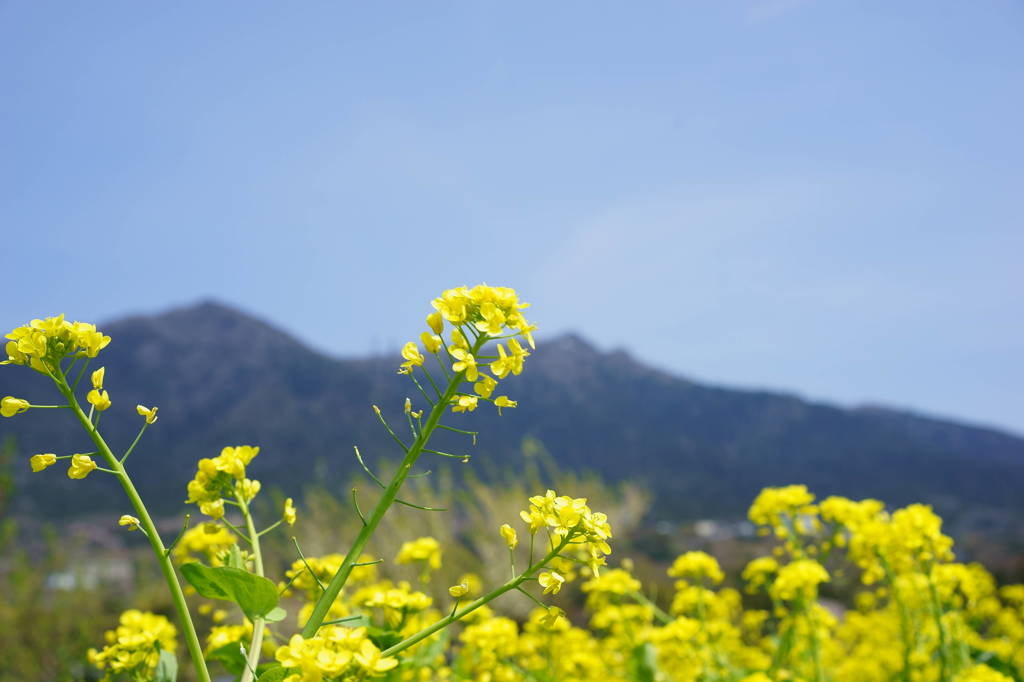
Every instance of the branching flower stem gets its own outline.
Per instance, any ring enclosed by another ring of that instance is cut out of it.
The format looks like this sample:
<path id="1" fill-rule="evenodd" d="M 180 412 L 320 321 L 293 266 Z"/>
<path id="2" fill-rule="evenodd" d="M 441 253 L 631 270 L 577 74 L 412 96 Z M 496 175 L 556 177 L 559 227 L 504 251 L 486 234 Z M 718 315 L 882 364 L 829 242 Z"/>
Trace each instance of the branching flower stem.
<path id="1" fill-rule="evenodd" d="M 429 637 L 438 631 L 457 621 L 509 591 L 519 588 L 522 583 L 533 578 L 536 573 L 543 568 L 561 552 L 569 543 L 573 536 L 571 533 L 564 537 L 560 543 L 555 546 L 538 562 L 532 565 L 520 575 L 508 581 L 499 587 L 471 602 L 462 608 L 422 630 L 389 648 L 382 653 L 384 657 L 393 656 Z"/>
<path id="2" fill-rule="evenodd" d="M 171 595 L 180 625 L 183 631 L 186 645 L 193 662 L 198 680 L 202 682 L 210 682 L 211 678 L 206 666 L 200 642 L 186 603 L 185 598 L 172 563 L 153 521 L 142 499 L 122 463 L 113 453 L 97 429 L 82 409 L 73 391 L 62 374 L 52 377 L 58 389 L 68 402 L 68 406 L 74 414 L 95 445 L 99 454 L 104 458 L 126 493 L 155 554 Z"/>
<path id="3" fill-rule="evenodd" d="M 300 633 L 306 639 L 314 637 L 321 626 L 332 604 L 338 596 L 369 539 L 395 500 L 400 489 L 426 445 L 463 381 L 465 372 L 458 372 L 452 376 L 444 393 L 432 409 L 418 436 L 406 451 L 402 463 L 383 492 L 382 496 L 361 529 L 339 568 L 316 603 L 309 619 Z M 475 354 L 489 338 L 483 333 L 474 343 L 471 352 Z"/>

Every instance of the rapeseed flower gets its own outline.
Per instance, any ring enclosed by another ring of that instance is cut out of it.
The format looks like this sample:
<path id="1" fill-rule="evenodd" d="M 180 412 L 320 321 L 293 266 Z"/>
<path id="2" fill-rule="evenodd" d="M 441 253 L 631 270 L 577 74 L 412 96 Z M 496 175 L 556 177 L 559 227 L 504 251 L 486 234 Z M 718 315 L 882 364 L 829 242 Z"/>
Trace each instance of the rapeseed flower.
<path id="1" fill-rule="evenodd" d="M 71 464 L 68 473 L 68 477 L 74 479 L 84 479 L 90 473 L 98 467 L 95 461 L 89 455 L 77 454 L 73 454 L 71 460 Z"/>
<path id="2" fill-rule="evenodd" d="M 4 417 L 12 417 L 18 414 L 26 411 L 31 407 L 28 401 L 10 396 L 5 396 L 0 402 L 0 414 Z"/>
<path id="3" fill-rule="evenodd" d="M 56 455 L 51 453 L 46 454 L 41 454 L 33 455 L 30 459 L 30 464 L 32 472 L 40 472 L 56 463 L 57 459 Z"/>
<path id="4" fill-rule="evenodd" d="M 107 644 L 102 650 L 90 649 L 88 653 L 89 663 L 106 672 L 104 680 L 110 680 L 121 675 L 127 675 L 134 679 L 152 679 L 161 651 L 175 652 L 177 631 L 166 617 L 157 614 L 135 610 L 129 610 L 121 614 L 119 627 L 104 634 Z"/>
<path id="5" fill-rule="evenodd" d="M 147 425 L 153 424 L 157 419 L 157 407 L 148 408 L 140 404 L 136 408 L 138 414 L 144 417 Z"/>

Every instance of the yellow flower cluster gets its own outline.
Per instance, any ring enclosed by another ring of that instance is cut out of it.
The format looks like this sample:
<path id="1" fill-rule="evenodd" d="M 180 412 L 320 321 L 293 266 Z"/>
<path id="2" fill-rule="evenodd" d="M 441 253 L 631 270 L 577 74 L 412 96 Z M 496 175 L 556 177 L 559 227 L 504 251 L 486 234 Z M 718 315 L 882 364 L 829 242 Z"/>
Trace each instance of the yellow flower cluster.
<path id="1" fill-rule="evenodd" d="M 236 536 L 227 529 L 217 524 L 207 523 L 190 529 L 185 532 L 175 546 L 173 552 L 174 558 L 180 563 L 197 560 L 205 561 L 212 566 L 223 566 L 225 553 L 238 542 Z"/>
<path id="2" fill-rule="evenodd" d="M 493 287 L 482 284 L 471 288 L 461 287 L 447 290 L 431 302 L 436 311 L 427 316 L 428 330 L 421 333 L 420 340 L 426 352 L 436 356 L 443 365 L 450 365 L 452 373 L 473 384 L 473 392 L 458 393 L 451 402 L 453 412 L 471 412 L 477 408 L 481 400 L 492 402 L 500 413 L 503 408 L 516 408 L 518 403 L 505 395 L 494 396 L 499 380 L 522 372 L 525 358 L 530 354 L 515 336 L 522 337 L 531 348 L 536 348 L 532 334 L 535 329 L 520 312 L 530 304 L 519 302 L 516 291 L 506 287 Z M 403 345 L 400 373 L 411 374 L 416 367 L 424 368 L 425 357 L 414 340 Z M 443 339 L 446 321 L 452 327 L 448 344 Z M 487 355 L 486 344 L 497 339 L 492 355 Z M 485 368 L 490 370 L 490 375 L 484 373 Z M 499 339 L 508 339 L 505 345 Z"/>
<path id="3" fill-rule="evenodd" d="M 605 606 L 612 604 L 621 604 L 625 598 L 640 591 L 643 585 L 627 571 L 621 568 L 617 568 L 603 571 L 582 585 L 581 589 L 587 594 L 586 606 L 593 611 L 598 611 Z"/>
<path id="4" fill-rule="evenodd" d="M 350 602 L 363 612 L 373 616 L 379 616 L 378 622 L 390 628 L 401 629 L 409 616 L 425 611 L 432 606 L 433 600 L 426 594 L 413 590 L 408 582 L 402 581 L 395 583 L 385 580 L 358 589 L 352 595 Z"/>
<path id="5" fill-rule="evenodd" d="M 553 492 L 532 498 L 523 518 L 533 534 L 548 533 L 548 546 L 556 547 L 563 538 L 580 538 L 536 576 L 540 587 L 548 595 L 568 591 L 573 570 L 582 573 L 588 628 L 577 627 L 559 607 L 534 608 L 525 624 L 500 616 L 486 606 L 473 611 L 447 638 L 442 631 L 393 657 L 383 657 L 384 649 L 444 617 L 430 596 L 401 581 L 379 579 L 379 565 L 357 566 L 326 618 L 350 620 L 348 628 L 325 625 L 314 639 L 295 638 L 275 650 L 274 657 L 289 669 L 290 680 L 368 679 L 533 682 L 537 680 L 634 682 L 638 679 L 737 682 L 824 680 L 831 682 L 1004 682 L 1024 676 L 1024 585 L 999 586 L 981 566 L 954 563 L 938 519 L 926 507 L 914 506 L 887 512 L 880 503 L 832 498 L 817 503 L 808 491 L 768 491 L 759 498 L 759 515 L 772 527 L 791 528 L 799 517 L 800 532 L 783 534 L 776 555 L 754 558 L 742 573 L 745 584 L 768 608 L 745 608 L 739 589 L 721 587 L 724 573 L 715 558 L 703 552 L 683 552 L 666 570 L 676 580 L 674 593 L 663 596 L 664 610 L 646 597 L 629 561 L 597 573 L 568 558 L 576 547 L 584 563 L 593 558 L 591 546 L 608 542 L 607 520 L 587 509 L 586 500 L 560 497 Z M 297 611 L 299 625 L 344 558 L 339 554 L 297 560 L 289 569 L 282 593 L 300 596 L 306 605 Z M 820 604 L 818 590 L 844 571 L 846 584 L 859 577 L 864 584 L 853 608 L 838 616 Z M 401 562 L 428 565 L 441 550 L 432 537 L 407 542 L 398 552 Z M 437 591 L 459 601 L 483 590 L 476 576 L 462 576 L 455 585 Z M 217 625 L 209 636 L 208 648 L 246 640 L 241 626 Z M 855 570 L 869 551 L 888 568 L 876 582 Z M 505 525 L 494 542 L 518 547 L 515 530 Z M 180 545 L 194 545 L 188 533 Z M 602 564 L 606 553 L 603 546 L 597 548 Z"/>
<path id="6" fill-rule="evenodd" d="M 440 544 L 435 538 L 427 536 L 403 543 L 395 559 L 396 564 L 408 564 L 422 562 L 425 568 L 436 571 L 441 567 L 442 559 L 442 550 Z"/>
<path id="7" fill-rule="evenodd" d="M 748 517 L 753 523 L 770 527 L 778 538 L 786 539 L 799 534 L 804 530 L 809 530 L 808 517 L 816 511 L 813 505 L 814 495 L 803 485 L 791 485 L 779 488 L 766 488 L 758 494 L 748 512 Z"/>
<path id="8" fill-rule="evenodd" d="M 110 343 L 110 337 L 98 332 L 94 324 L 66 321 L 63 315 L 41 319 L 34 319 L 27 325 L 16 328 L 4 336 L 8 341 L 5 346 L 7 357 L 1 364 L 27 365 L 39 372 L 52 375 L 60 370 L 60 362 L 68 356 L 93 358 Z"/>
<path id="9" fill-rule="evenodd" d="M 247 502 L 253 499 L 260 490 L 260 482 L 246 477 L 246 467 L 259 452 L 258 447 L 244 445 L 235 447 L 225 447 L 217 457 L 199 459 L 196 476 L 187 485 L 188 497 L 185 503 L 196 503 L 202 513 L 215 519 L 224 517 L 224 499 L 226 495 L 238 496 Z"/>
<path id="10" fill-rule="evenodd" d="M 677 557 L 668 572 L 669 576 L 693 581 L 701 584 L 706 580 L 714 584 L 721 583 L 724 578 L 724 574 L 715 558 L 701 551 L 691 551 Z"/>
<path id="11" fill-rule="evenodd" d="M 278 648 L 274 656 L 284 667 L 296 671 L 284 678 L 286 682 L 338 682 L 379 677 L 399 664 L 396 658 L 382 657 L 380 649 L 368 638 L 366 628 L 348 628 L 333 626 L 325 626 L 319 630 L 316 637 L 305 639 L 300 635 L 293 635 L 288 644 Z"/>
<path id="12" fill-rule="evenodd" d="M 88 653 L 89 663 L 106 672 L 104 680 L 112 679 L 121 675 L 128 675 L 135 679 L 151 679 L 158 662 L 161 651 L 176 652 L 176 629 L 166 617 L 152 613 L 135 610 L 130 610 L 121 614 L 119 626 L 114 630 L 105 632 L 106 645 L 102 650 L 90 649 Z"/>
<path id="13" fill-rule="evenodd" d="M 820 563 L 810 560 L 800 559 L 786 565 L 780 569 L 770 589 L 770 594 L 776 599 L 786 601 L 797 599 L 812 600 L 816 598 L 818 585 L 830 579 L 828 572 Z"/>
<path id="14" fill-rule="evenodd" d="M 612 537 L 611 529 L 605 514 L 591 511 L 585 498 L 571 498 L 567 496 L 558 496 L 553 490 L 549 490 L 542 496 L 529 497 L 530 509 L 519 512 L 522 520 L 528 524 L 531 535 L 538 533 L 541 529 L 545 529 L 553 536 L 552 542 L 557 543 L 566 538 L 571 548 L 581 551 L 585 561 L 594 573 L 598 572 L 598 567 L 605 564 L 605 556 L 611 553 L 611 549 L 607 541 Z"/>

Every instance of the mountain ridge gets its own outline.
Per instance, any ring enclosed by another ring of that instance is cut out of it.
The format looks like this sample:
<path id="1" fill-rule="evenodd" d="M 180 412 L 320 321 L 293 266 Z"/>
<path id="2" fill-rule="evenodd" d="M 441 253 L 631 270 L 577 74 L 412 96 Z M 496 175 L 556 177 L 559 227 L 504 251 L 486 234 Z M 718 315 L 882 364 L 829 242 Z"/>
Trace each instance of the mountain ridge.
<path id="1" fill-rule="evenodd" d="M 740 514 L 761 486 L 803 482 L 820 494 L 875 496 L 894 504 L 923 500 L 953 510 L 982 505 L 1003 510 L 1024 510 L 1016 490 L 1024 486 L 1024 440 L 1002 431 L 879 406 L 842 407 L 777 391 L 731 388 L 698 382 L 642 363 L 623 350 L 601 351 L 575 333 L 540 341 L 523 374 L 502 384 L 521 405 L 500 419 L 487 408 L 450 418 L 482 433 L 474 455 L 515 468 L 522 463 L 521 443 L 526 436 L 541 441 L 561 466 L 593 470 L 612 480 L 638 478 L 653 489 L 658 515 L 685 518 Z M 419 398 L 407 379 L 395 375 L 399 354 L 347 359 L 324 354 L 258 317 L 211 299 L 152 315 L 134 315 L 100 326 L 114 340 L 101 356 L 114 406 L 104 415 L 103 429 L 117 448 L 130 442 L 139 426 L 134 404 L 159 405 L 160 419 L 131 461 L 133 477 L 161 510 L 179 509 L 197 458 L 214 455 L 223 445 L 260 444 L 267 454 L 256 459 L 253 473 L 290 491 L 307 482 L 311 471 L 330 484 L 342 484 L 356 466 L 350 447 L 356 443 L 369 456 L 395 458 L 396 452 L 370 411 L 371 403 L 398 417 L 405 397 Z M 30 476 L 24 466 L 17 476 L 17 511 L 38 514 L 82 506 L 95 510 L 117 501 L 111 481 L 71 481 L 56 469 Z M 23 452 L 88 452 L 84 435 L 49 411 L 32 411 L 1 423 L 2 432 L 17 435 Z M 0 392 L 46 403 L 54 398 L 37 375 L 8 366 L 0 374 Z M 458 448 L 467 445 L 444 435 L 440 441 Z"/>

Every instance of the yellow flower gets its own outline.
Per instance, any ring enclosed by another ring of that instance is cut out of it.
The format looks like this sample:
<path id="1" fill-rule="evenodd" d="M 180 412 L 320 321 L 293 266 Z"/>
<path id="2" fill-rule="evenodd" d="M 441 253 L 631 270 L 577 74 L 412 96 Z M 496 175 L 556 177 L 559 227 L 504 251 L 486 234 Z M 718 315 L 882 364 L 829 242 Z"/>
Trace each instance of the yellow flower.
<path id="1" fill-rule="evenodd" d="M 94 389 L 99 390 L 103 388 L 103 384 L 105 375 L 105 367 L 100 367 L 91 374 L 91 381 Z"/>
<path id="2" fill-rule="evenodd" d="M 200 512 L 214 519 L 221 519 L 224 515 L 224 499 L 218 499 L 213 501 L 203 502 L 199 504 Z"/>
<path id="3" fill-rule="evenodd" d="M 129 531 L 139 530 L 140 526 L 140 520 L 134 516 L 128 515 L 122 515 L 119 520 L 119 525 L 127 527 Z"/>
<path id="4" fill-rule="evenodd" d="M 31 407 L 28 401 L 10 396 L 5 396 L 0 402 L 0 414 L 4 417 L 11 417 L 27 410 Z"/>
<path id="5" fill-rule="evenodd" d="M 510 550 L 514 550 L 518 543 L 517 534 L 515 530 L 508 524 L 502 524 L 499 530 L 502 537 Z"/>
<path id="6" fill-rule="evenodd" d="M 461 330 L 456 328 L 452 330 L 451 336 L 452 340 L 451 350 L 458 349 L 469 350 L 469 344 Z"/>
<path id="7" fill-rule="evenodd" d="M 381 651 L 368 639 L 365 639 L 362 643 L 359 650 L 354 657 L 356 661 L 363 669 L 371 674 L 390 670 L 398 665 L 398 659 L 391 657 L 382 657 Z"/>
<path id="8" fill-rule="evenodd" d="M 88 455 L 78 454 L 74 454 L 72 457 L 71 465 L 68 471 L 69 478 L 76 479 L 83 479 L 98 466 L 92 458 Z"/>
<path id="9" fill-rule="evenodd" d="M 157 407 L 148 408 L 140 404 L 136 408 L 138 414 L 145 417 L 146 424 L 153 424 L 157 419 Z"/>
<path id="10" fill-rule="evenodd" d="M 92 389 L 87 395 L 87 401 L 95 407 L 99 411 L 103 411 L 109 408 L 111 404 L 108 392 L 105 390 Z"/>
<path id="11" fill-rule="evenodd" d="M 469 381 L 475 381 L 479 378 L 479 373 L 475 357 L 469 351 L 462 348 L 456 348 L 451 351 L 452 356 L 457 360 L 452 367 L 453 371 L 458 372 L 465 372 L 465 379 Z"/>
<path id="12" fill-rule="evenodd" d="M 506 320 L 506 316 L 494 303 L 488 302 L 484 302 L 480 307 L 479 313 L 482 319 L 476 322 L 475 325 L 478 331 L 486 333 L 492 336 L 496 336 L 500 335 Z"/>
<path id="13" fill-rule="evenodd" d="M 286 499 L 283 512 L 283 519 L 289 526 L 293 525 L 296 521 L 297 512 L 293 504 L 293 500 L 290 497 Z"/>
<path id="14" fill-rule="evenodd" d="M 460 598 L 464 596 L 469 592 L 469 588 L 468 583 L 464 582 L 448 587 L 448 593 L 454 598 Z"/>
<path id="15" fill-rule="evenodd" d="M 474 390 L 481 398 L 489 398 L 493 392 L 497 385 L 497 381 L 486 375 L 481 375 L 479 381 L 474 384 Z"/>
<path id="16" fill-rule="evenodd" d="M 565 611 L 555 606 L 549 606 L 545 614 L 541 617 L 540 622 L 545 628 L 554 629 L 559 623 L 560 619 L 565 618 Z"/>
<path id="17" fill-rule="evenodd" d="M 478 400 L 477 396 L 464 396 L 459 397 L 457 401 L 453 406 L 452 411 L 455 412 L 472 412 L 478 407 Z"/>
<path id="18" fill-rule="evenodd" d="M 544 571 L 538 578 L 538 582 L 544 589 L 543 594 L 558 594 L 566 579 L 555 571 Z"/>
<path id="19" fill-rule="evenodd" d="M 431 334 L 428 332 L 422 332 L 420 337 L 425 349 L 432 354 L 439 352 L 442 346 L 442 340 L 440 336 L 435 334 Z"/>
<path id="20" fill-rule="evenodd" d="M 428 315 L 426 319 L 428 325 L 435 334 L 439 335 L 443 332 L 444 324 L 441 313 L 436 311 Z"/>
<path id="21" fill-rule="evenodd" d="M 424 358 L 414 341 L 409 341 L 402 347 L 401 355 L 407 361 L 401 364 L 401 372 L 409 374 L 414 366 L 422 366 L 424 363 Z"/>
<path id="22" fill-rule="evenodd" d="M 33 472 L 39 472 L 56 463 L 57 459 L 55 454 L 35 454 L 30 459 L 30 465 Z"/>
<path id="23" fill-rule="evenodd" d="M 498 409 L 499 416 L 501 413 L 501 408 L 516 408 L 518 403 L 510 399 L 506 396 L 499 396 L 494 400 L 494 404 Z"/>

